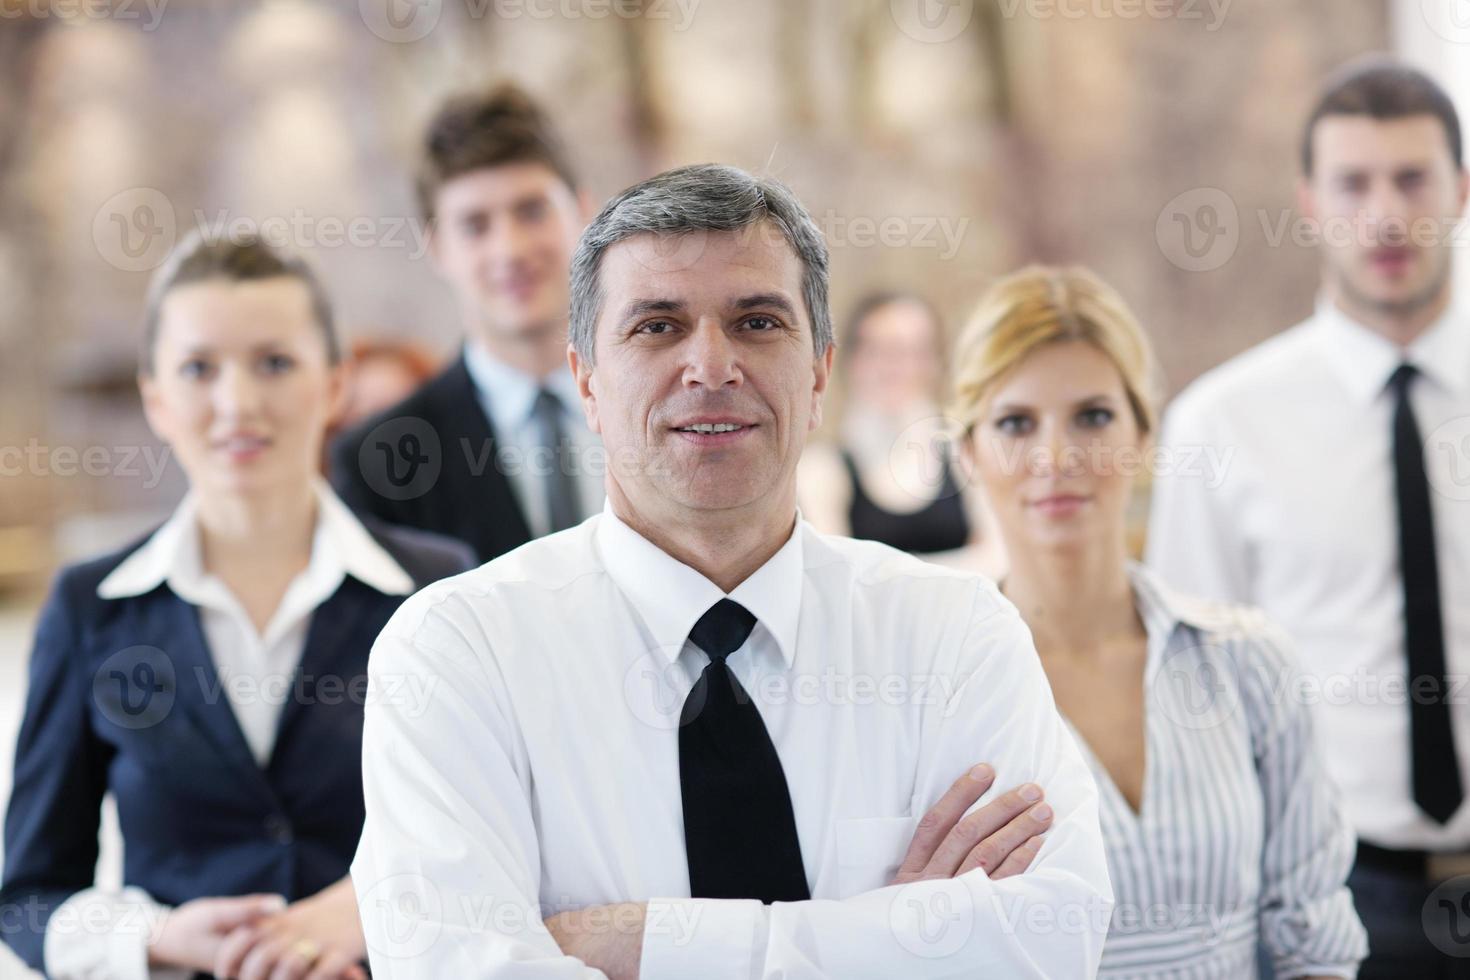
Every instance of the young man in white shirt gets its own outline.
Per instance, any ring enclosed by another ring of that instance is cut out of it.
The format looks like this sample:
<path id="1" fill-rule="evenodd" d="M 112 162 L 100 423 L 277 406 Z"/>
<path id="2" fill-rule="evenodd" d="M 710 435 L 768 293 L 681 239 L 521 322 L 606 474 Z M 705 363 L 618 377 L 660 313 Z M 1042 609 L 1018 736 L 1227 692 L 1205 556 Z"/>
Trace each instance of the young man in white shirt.
<path id="1" fill-rule="evenodd" d="M 1307 697 L 1320 706 L 1320 742 L 1361 841 L 1351 886 L 1372 947 L 1359 977 L 1450 976 L 1451 953 L 1470 954 L 1454 909 L 1461 889 L 1448 881 L 1470 869 L 1470 809 L 1460 805 L 1470 777 L 1470 716 L 1461 689 L 1470 661 L 1470 486 L 1465 475 L 1470 393 L 1470 319 L 1452 304 L 1451 249 L 1468 197 L 1459 123 L 1449 99 L 1431 79 L 1399 64 L 1375 61 L 1351 67 L 1329 82 L 1305 130 L 1299 208 L 1321 230 L 1322 286 L 1315 316 L 1208 373 L 1180 395 L 1166 416 L 1162 439 L 1166 460 L 1226 459 L 1223 470 L 1166 466 L 1155 482 L 1149 561 L 1184 589 L 1261 607 L 1293 634 L 1308 676 L 1305 686 L 1280 686 L 1279 697 Z"/>
<path id="2" fill-rule="evenodd" d="M 795 469 L 808 433 L 818 424 L 832 359 L 825 242 L 809 214 L 782 184 L 708 164 L 668 172 L 623 192 L 587 228 L 573 262 L 570 358 L 590 424 L 608 446 L 607 502 L 601 514 L 416 596 L 373 648 L 374 683 L 412 675 L 439 679 L 433 698 L 411 708 L 375 700 L 364 730 L 368 820 L 353 871 L 376 977 L 594 977 L 635 978 L 1089 976 L 1096 972 L 1112 901 L 1098 821 L 1095 783 L 1055 708 L 1025 624 L 987 579 L 929 565 L 881 545 L 816 534 L 796 513 Z"/>

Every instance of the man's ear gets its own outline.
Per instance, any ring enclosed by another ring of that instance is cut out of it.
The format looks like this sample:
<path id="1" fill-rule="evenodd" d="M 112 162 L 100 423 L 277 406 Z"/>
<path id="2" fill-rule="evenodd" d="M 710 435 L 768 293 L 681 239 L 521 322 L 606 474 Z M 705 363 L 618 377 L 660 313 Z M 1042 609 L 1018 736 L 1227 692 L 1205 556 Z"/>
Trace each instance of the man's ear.
<path id="1" fill-rule="evenodd" d="M 579 395 L 582 401 L 585 417 L 590 430 L 601 435 L 595 391 L 592 378 L 592 366 L 582 360 L 573 344 L 567 343 L 567 355 L 569 367 L 576 382 Z"/>
<path id="2" fill-rule="evenodd" d="M 1462 166 L 1458 172 L 1456 205 L 1457 203 L 1456 218 L 1464 218 L 1468 198 L 1470 198 L 1470 171 Z"/>
<path id="3" fill-rule="evenodd" d="M 809 422 L 809 431 L 815 431 L 822 425 L 824 399 L 830 380 L 836 344 L 829 344 L 823 354 L 814 360 L 814 381 L 812 409 Z"/>

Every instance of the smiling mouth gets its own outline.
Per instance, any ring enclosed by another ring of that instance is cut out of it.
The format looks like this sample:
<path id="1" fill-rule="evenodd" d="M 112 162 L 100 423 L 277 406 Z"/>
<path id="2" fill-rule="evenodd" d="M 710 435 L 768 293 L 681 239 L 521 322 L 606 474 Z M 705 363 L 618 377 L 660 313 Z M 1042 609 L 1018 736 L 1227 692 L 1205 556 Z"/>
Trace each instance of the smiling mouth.
<path id="1" fill-rule="evenodd" d="M 754 426 L 735 423 L 700 423 L 676 428 L 675 431 L 709 435 L 740 431 Z"/>

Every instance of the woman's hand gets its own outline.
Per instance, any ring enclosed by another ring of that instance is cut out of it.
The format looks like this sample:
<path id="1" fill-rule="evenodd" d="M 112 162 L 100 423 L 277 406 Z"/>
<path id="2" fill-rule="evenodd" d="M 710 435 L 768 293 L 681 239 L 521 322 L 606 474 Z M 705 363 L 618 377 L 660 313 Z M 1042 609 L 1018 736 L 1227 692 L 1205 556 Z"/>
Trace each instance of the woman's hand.
<path id="1" fill-rule="evenodd" d="M 359 962 L 366 956 L 366 945 L 354 892 L 349 879 L 345 879 L 262 920 L 240 926 L 226 937 L 209 968 L 216 976 L 233 980 L 368 980 Z"/>
<path id="2" fill-rule="evenodd" d="M 252 895 L 237 897 L 209 897 L 189 901 L 167 912 L 148 943 L 148 964 L 157 967 L 181 967 L 207 972 L 212 969 L 219 951 L 227 936 L 286 909 L 286 901 L 280 895 Z"/>

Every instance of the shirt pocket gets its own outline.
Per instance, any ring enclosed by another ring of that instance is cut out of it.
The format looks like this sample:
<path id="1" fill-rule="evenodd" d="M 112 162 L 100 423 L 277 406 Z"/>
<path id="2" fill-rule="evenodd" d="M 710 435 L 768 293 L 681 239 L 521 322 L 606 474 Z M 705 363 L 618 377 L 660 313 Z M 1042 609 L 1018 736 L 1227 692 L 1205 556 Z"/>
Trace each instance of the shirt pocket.
<path id="1" fill-rule="evenodd" d="M 901 864 L 913 836 L 916 822 L 912 817 L 880 817 L 838 820 L 835 829 L 839 897 L 843 899 L 889 885 Z"/>

